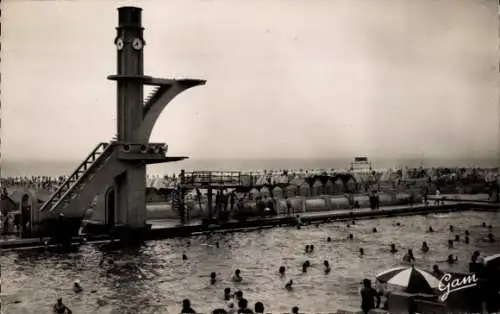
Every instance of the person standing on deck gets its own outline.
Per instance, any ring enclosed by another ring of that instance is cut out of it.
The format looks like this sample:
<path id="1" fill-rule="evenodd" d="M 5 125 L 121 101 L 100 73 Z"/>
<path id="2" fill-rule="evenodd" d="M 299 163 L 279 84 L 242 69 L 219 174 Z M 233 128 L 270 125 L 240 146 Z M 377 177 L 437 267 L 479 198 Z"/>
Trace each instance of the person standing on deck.
<path id="1" fill-rule="evenodd" d="M 266 205 L 264 201 L 263 201 L 261 196 L 258 196 L 256 202 L 256 207 L 257 211 L 262 218 L 265 214 L 265 211 Z"/>
<path id="2" fill-rule="evenodd" d="M 425 187 L 423 192 L 423 196 L 424 206 L 427 206 L 428 204 L 428 189 L 429 188 Z"/>
<path id="3" fill-rule="evenodd" d="M 381 300 L 380 296 L 376 290 L 372 287 L 371 282 L 369 279 L 364 279 L 363 282 L 363 288 L 360 289 L 360 292 L 362 300 L 361 304 L 361 308 L 364 313 L 364 314 L 368 314 L 371 310 L 379 307 L 380 305 Z M 375 303 L 376 300 L 376 305 Z"/>
<path id="4" fill-rule="evenodd" d="M 285 197 L 286 204 L 287 210 L 287 216 L 290 216 L 292 213 L 292 206 L 291 201 L 287 198 L 289 197 Z"/>
<path id="5" fill-rule="evenodd" d="M 435 203 L 438 207 L 440 205 L 441 201 L 441 197 L 439 189 L 437 189 L 435 195 L 436 201 L 435 199 Z"/>
<path id="6" fill-rule="evenodd" d="M 272 214 L 272 215 L 276 215 L 275 206 L 275 201 L 273 197 L 271 197 L 267 203 L 267 208 L 269 208 L 269 209 Z"/>
<path id="7" fill-rule="evenodd" d="M 70 314 L 73 312 L 62 302 L 62 298 L 59 298 L 56 303 L 53 307 L 53 312 L 59 314 Z"/>
<path id="8" fill-rule="evenodd" d="M 230 194 L 228 193 L 223 193 L 223 200 L 224 212 L 227 212 L 229 201 Z"/>
<path id="9" fill-rule="evenodd" d="M 2 234 L 7 235 L 9 231 L 10 227 L 9 220 L 9 215 L 7 211 L 2 211 L 1 214 L 1 219 L 0 219 L 2 223 Z"/>
<path id="10" fill-rule="evenodd" d="M 229 199 L 230 207 L 230 211 L 232 212 L 234 208 L 235 202 L 235 193 L 233 190 L 230 194 Z"/>

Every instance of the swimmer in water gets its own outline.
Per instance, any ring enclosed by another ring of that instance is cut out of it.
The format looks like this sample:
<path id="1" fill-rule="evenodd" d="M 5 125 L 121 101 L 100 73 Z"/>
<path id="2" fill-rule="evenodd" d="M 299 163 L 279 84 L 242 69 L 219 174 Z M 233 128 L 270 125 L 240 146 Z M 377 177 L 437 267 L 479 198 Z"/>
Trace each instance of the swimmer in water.
<path id="1" fill-rule="evenodd" d="M 253 314 L 253 312 L 252 310 L 248 308 L 248 301 L 244 298 L 238 301 L 238 306 L 239 308 L 237 312 L 239 314 Z"/>
<path id="2" fill-rule="evenodd" d="M 282 278 L 285 274 L 286 269 L 285 266 L 280 266 L 279 271 L 280 276 L 282 276 Z"/>
<path id="3" fill-rule="evenodd" d="M 264 306 L 262 302 L 256 302 L 254 306 L 254 310 L 256 314 L 263 314 L 264 312 Z"/>
<path id="4" fill-rule="evenodd" d="M 285 289 L 287 289 L 289 291 L 293 290 L 293 281 L 291 278 L 285 285 Z"/>
<path id="5" fill-rule="evenodd" d="M 210 275 L 210 284 L 213 285 L 217 282 L 216 275 L 215 271 L 214 273 L 213 271 Z"/>
<path id="6" fill-rule="evenodd" d="M 350 228 L 350 224 L 347 224 L 346 227 L 349 228 Z"/>
<path id="7" fill-rule="evenodd" d="M 449 264 L 453 264 L 458 261 L 458 257 L 455 256 L 454 258 L 453 254 L 450 254 L 447 259 L 447 261 Z"/>
<path id="8" fill-rule="evenodd" d="M 327 274 L 331 271 L 331 269 L 329 265 L 329 262 L 325 260 L 323 263 L 324 267 L 324 273 Z"/>
<path id="9" fill-rule="evenodd" d="M 394 253 L 398 252 L 394 243 L 393 242 L 390 246 L 390 252 L 394 254 Z"/>
<path id="10" fill-rule="evenodd" d="M 431 225 L 428 229 L 429 234 L 430 233 L 433 233 L 434 231 Z"/>
<path id="11" fill-rule="evenodd" d="M 300 229 L 300 227 L 302 224 L 302 220 L 300 216 L 301 215 L 296 215 L 296 220 L 297 228 Z"/>
<path id="12" fill-rule="evenodd" d="M 236 269 L 234 274 L 232 278 L 232 281 L 235 282 L 241 282 L 243 280 L 240 274 L 241 273 L 240 269 Z"/>
<path id="13" fill-rule="evenodd" d="M 307 272 L 307 266 L 305 262 L 302 264 L 302 272 L 305 273 Z"/>
<path id="14" fill-rule="evenodd" d="M 470 235 L 468 230 L 465 230 L 465 236 L 469 236 Z"/>
<path id="15" fill-rule="evenodd" d="M 452 225 L 449 226 L 449 231 L 452 232 L 454 232 L 454 226 Z"/>
<path id="16" fill-rule="evenodd" d="M 377 233 L 377 228 L 373 228 L 372 232 L 375 233 Z"/>
<path id="17" fill-rule="evenodd" d="M 99 297 L 98 298 L 96 301 L 97 305 L 100 307 L 104 306 L 108 304 L 108 302 L 104 300 Z"/>
<path id="18" fill-rule="evenodd" d="M 327 239 L 327 242 L 331 242 L 332 240 L 331 236 L 330 238 L 329 236 Z"/>
<path id="19" fill-rule="evenodd" d="M 433 264 L 433 269 L 432 273 L 436 278 L 440 279 L 444 274 L 439 268 L 439 266 L 435 264 L 434 266 Z"/>
<path id="20" fill-rule="evenodd" d="M 422 244 L 421 251 L 424 253 L 426 253 L 430 250 L 425 240 Z"/>
<path id="21" fill-rule="evenodd" d="M 62 298 L 58 298 L 56 304 L 54 304 L 53 311 L 54 313 L 61 314 L 70 314 L 73 312 L 62 302 Z"/>
<path id="22" fill-rule="evenodd" d="M 310 251 L 310 247 L 311 246 L 307 245 L 305 247 L 305 253 L 309 253 Z"/>
<path id="23" fill-rule="evenodd" d="M 79 283 L 80 282 L 76 280 L 74 283 L 73 287 L 73 291 L 76 293 L 80 293 L 84 290 L 83 289 Z"/>
<path id="24" fill-rule="evenodd" d="M 231 300 L 232 298 L 231 291 L 232 290 L 228 287 L 224 289 L 224 300 L 227 301 Z"/>
<path id="25" fill-rule="evenodd" d="M 243 292 L 241 290 L 237 290 L 239 291 L 236 291 L 235 296 L 235 300 L 238 301 L 242 299 L 243 299 Z"/>
<path id="26" fill-rule="evenodd" d="M 361 248 L 359 250 L 359 255 L 360 257 L 364 256 L 364 250 L 365 249 Z"/>
<path id="27" fill-rule="evenodd" d="M 465 236 L 464 241 L 465 244 L 469 244 L 470 241 L 469 236 Z"/>
<path id="28" fill-rule="evenodd" d="M 403 258 L 403 262 L 410 263 L 414 263 L 415 261 L 415 257 L 414 257 L 412 249 L 408 249 L 407 253 L 405 254 Z"/>
<path id="29" fill-rule="evenodd" d="M 354 219 L 352 222 L 352 225 L 355 225 L 356 223 L 356 221 Z"/>
<path id="30" fill-rule="evenodd" d="M 314 250 L 314 245 L 310 245 L 309 248 L 309 253 L 312 253 Z"/>
<path id="31" fill-rule="evenodd" d="M 486 228 L 486 223 L 484 221 L 482 224 L 483 229 L 484 228 Z"/>
<path id="32" fill-rule="evenodd" d="M 448 239 L 448 246 L 449 248 L 453 248 L 454 245 L 453 244 L 454 241 L 450 239 L 449 241 Z"/>
<path id="33" fill-rule="evenodd" d="M 459 235 L 455 235 L 455 240 L 456 242 L 460 241 L 460 236 Z"/>
<path id="34" fill-rule="evenodd" d="M 494 235 L 490 232 L 485 239 L 485 243 L 486 242 L 492 243 L 496 241 L 495 240 Z"/>
<path id="35" fill-rule="evenodd" d="M 181 314 L 196 314 L 197 312 L 191 307 L 191 303 L 189 299 L 184 299 L 182 302 L 182 307 Z"/>
<path id="36" fill-rule="evenodd" d="M 184 261 L 188 259 L 186 254 L 182 254 L 182 260 L 184 260 Z"/>
<path id="37" fill-rule="evenodd" d="M 234 307 L 234 302 L 230 301 L 227 303 L 227 307 L 226 312 L 229 314 L 235 314 L 236 312 L 235 308 Z"/>
<path id="38" fill-rule="evenodd" d="M 348 236 L 349 241 L 350 240 L 353 240 L 353 235 L 351 232 Z"/>
<path id="39" fill-rule="evenodd" d="M 479 256 L 480 256 L 480 252 L 478 251 L 474 251 L 471 257 L 471 263 L 476 263 Z"/>
<path id="40" fill-rule="evenodd" d="M 299 314 L 299 308 L 296 306 L 295 305 L 292 309 L 292 314 Z"/>

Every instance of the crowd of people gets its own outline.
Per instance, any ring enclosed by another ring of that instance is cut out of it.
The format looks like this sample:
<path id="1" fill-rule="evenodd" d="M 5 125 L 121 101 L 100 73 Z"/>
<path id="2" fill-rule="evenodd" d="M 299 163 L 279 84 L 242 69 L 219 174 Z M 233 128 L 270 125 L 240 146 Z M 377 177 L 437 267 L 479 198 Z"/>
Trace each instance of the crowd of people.
<path id="1" fill-rule="evenodd" d="M 3 187 L 23 187 L 38 190 L 44 189 L 45 190 L 54 190 L 66 180 L 68 176 L 59 176 L 55 177 L 47 176 L 25 176 L 23 177 L 4 177 L 0 178 L 0 185 Z"/>
<path id="2" fill-rule="evenodd" d="M 253 184 L 280 183 L 289 183 L 301 179 L 317 175 L 333 175 L 344 173 L 352 174 L 358 182 L 369 181 L 388 181 L 395 182 L 421 180 L 429 180 L 433 182 L 443 181 L 450 182 L 464 181 L 471 182 L 489 182 L 496 181 L 499 176 L 499 172 L 497 168 L 425 168 L 412 168 L 405 167 L 397 169 L 388 168 L 386 169 L 373 169 L 369 168 L 357 169 L 291 169 L 251 171 L 241 171 L 242 175 L 253 176 Z M 55 177 L 45 176 L 27 176 L 21 177 L 8 177 L 0 178 L 0 185 L 8 187 L 13 186 L 21 186 L 36 189 L 52 189 L 56 188 L 66 180 L 68 176 L 59 176 Z M 180 175 L 175 173 L 170 175 L 148 174 L 146 180 L 148 187 L 159 188 L 173 188 L 180 183 Z"/>

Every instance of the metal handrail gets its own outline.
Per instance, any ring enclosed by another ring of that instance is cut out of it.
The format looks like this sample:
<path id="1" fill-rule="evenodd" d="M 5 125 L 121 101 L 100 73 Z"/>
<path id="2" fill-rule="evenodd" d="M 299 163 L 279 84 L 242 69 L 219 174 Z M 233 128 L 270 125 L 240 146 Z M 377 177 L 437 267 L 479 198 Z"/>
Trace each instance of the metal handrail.
<path id="1" fill-rule="evenodd" d="M 79 172 L 87 163 L 97 152 L 102 146 L 106 149 L 103 152 L 109 147 L 109 143 L 101 142 L 92 151 L 79 165 L 75 170 L 58 188 L 51 196 L 42 206 L 40 209 L 40 213 L 46 211 L 50 204 L 52 204 L 55 198 L 60 196 L 62 194 L 64 195 L 63 189 L 67 187 L 69 190 L 71 181 L 75 177 L 77 177 Z M 92 161 L 95 162 L 96 160 Z"/>
<path id="2" fill-rule="evenodd" d="M 106 145 L 105 148 L 102 153 L 86 170 L 66 191 L 52 207 L 51 211 L 59 205 L 72 190 L 77 184 L 79 184 L 91 168 L 92 169 L 94 165 L 95 167 L 96 162 L 105 156 L 107 157 L 106 153 L 111 151 L 112 153 L 111 145 Z"/>

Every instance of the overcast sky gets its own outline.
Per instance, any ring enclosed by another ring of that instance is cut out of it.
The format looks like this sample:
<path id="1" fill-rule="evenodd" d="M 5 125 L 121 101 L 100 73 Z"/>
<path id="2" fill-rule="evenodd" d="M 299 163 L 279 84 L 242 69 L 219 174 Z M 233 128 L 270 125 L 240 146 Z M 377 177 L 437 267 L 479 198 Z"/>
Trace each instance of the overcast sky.
<path id="1" fill-rule="evenodd" d="M 187 91 L 176 98 L 164 111 L 153 132 L 152 141 L 167 142 L 173 155 L 186 155 L 197 158 L 311 157 L 326 158 L 337 156 L 427 156 L 439 158 L 452 157 L 495 156 L 499 144 L 498 13 L 495 0 L 288 0 L 171 0 L 167 1 L 127 1 L 125 5 L 138 5 L 143 8 L 143 22 L 145 29 L 145 74 L 167 78 L 189 77 L 206 79 L 208 84 Z M 105 77 L 116 72 L 116 50 L 113 44 L 117 22 L 117 8 L 124 2 L 106 1 L 2 1 L 2 48 L 1 52 L 2 94 L 2 157 L 8 160 L 37 158 L 82 160 L 98 142 L 110 140 L 115 134 L 116 86 Z"/>

